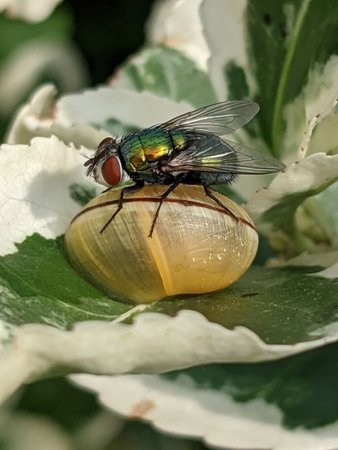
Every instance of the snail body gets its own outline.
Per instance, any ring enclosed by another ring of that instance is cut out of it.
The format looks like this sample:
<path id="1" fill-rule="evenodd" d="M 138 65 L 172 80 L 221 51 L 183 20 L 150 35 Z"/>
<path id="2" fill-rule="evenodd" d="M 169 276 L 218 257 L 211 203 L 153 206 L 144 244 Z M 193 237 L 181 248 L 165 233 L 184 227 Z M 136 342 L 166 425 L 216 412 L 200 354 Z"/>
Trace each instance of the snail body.
<path id="1" fill-rule="evenodd" d="M 111 190 L 91 200 L 73 220 L 66 233 L 65 240 L 66 248 L 70 261 L 76 269 L 94 284 L 110 296 L 139 303 L 148 303 L 169 296 L 181 294 L 196 294 L 205 293 L 225 288 L 240 278 L 250 265 L 256 253 L 258 244 L 258 235 L 251 220 L 245 211 L 234 202 L 220 194 L 215 193 L 225 206 L 233 212 L 236 218 L 230 215 L 205 194 L 201 186 L 180 185 L 164 202 L 152 236 L 148 237 L 153 218 L 161 195 L 168 187 L 159 185 L 147 185 L 136 192 L 125 194 L 123 209 L 101 234 L 101 231 L 116 209 L 121 190 Z"/>

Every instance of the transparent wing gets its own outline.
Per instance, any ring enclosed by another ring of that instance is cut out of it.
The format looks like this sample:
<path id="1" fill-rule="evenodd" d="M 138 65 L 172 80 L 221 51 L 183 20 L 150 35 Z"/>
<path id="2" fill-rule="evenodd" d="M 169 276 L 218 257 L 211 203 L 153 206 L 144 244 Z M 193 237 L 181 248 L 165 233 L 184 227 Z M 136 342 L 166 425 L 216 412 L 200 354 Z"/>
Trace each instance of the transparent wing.
<path id="1" fill-rule="evenodd" d="M 266 174 L 280 171 L 286 168 L 284 164 L 271 157 L 265 156 L 254 150 L 246 148 L 236 143 L 223 140 L 218 137 L 204 136 L 195 140 L 190 147 L 180 153 L 165 165 L 164 171 L 168 172 L 185 171 L 213 172 L 222 173 L 245 174 Z"/>
<path id="2" fill-rule="evenodd" d="M 183 128 L 197 132 L 200 131 L 212 133 L 220 136 L 231 133 L 240 128 L 250 121 L 255 116 L 259 110 L 259 104 L 249 101 L 244 100 L 242 101 L 230 101 L 213 104 L 182 115 L 160 125 L 158 127 L 168 129 L 179 128 Z"/>

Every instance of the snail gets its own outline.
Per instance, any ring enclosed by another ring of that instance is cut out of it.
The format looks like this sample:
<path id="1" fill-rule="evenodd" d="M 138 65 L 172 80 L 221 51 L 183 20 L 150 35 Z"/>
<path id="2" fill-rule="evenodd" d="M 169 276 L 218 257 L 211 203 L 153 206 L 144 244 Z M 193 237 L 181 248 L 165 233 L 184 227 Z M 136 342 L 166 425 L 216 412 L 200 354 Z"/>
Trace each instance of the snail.
<path id="1" fill-rule="evenodd" d="M 66 232 L 65 239 L 66 251 L 73 266 L 91 282 L 111 297 L 138 303 L 149 303 L 169 296 L 206 293 L 225 288 L 240 278 L 250 266 L 256 254 L 258 243 L 258 235 L 250 218 L 242 208 L 231 200 L 218 193 L 213 193 L 234 215 L 228 213 L 207 196 L 201 186 L 179 185 L 164 202 L 152 236 L 149 238 L 149 231 L 160 197 L 168 187 L 156 184 L 152 184 L 125 195 L 123 208 L 113 221 L 104 229 L 119 203 L 120 189 L 110 190 L 91 200 L 73 220 Z"/>

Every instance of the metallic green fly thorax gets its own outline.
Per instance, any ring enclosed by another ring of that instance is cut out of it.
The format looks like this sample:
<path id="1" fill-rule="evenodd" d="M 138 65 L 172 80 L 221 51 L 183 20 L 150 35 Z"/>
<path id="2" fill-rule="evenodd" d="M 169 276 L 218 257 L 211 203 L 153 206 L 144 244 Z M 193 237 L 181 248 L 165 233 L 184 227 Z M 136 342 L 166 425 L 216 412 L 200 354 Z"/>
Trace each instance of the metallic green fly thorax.
<path id="1" fill-rule="evenodd" d="M 179 151 L 184 149 L 187 141 L 184 131 L 180 130 L 174 130 L 170 131 L 164 130 L 150 129 L 135 133 L 126 137 L 121 143 L 120 150 L 125 160 L 127 169 L 133 172 L 146 171 L 150 168 L 151 163 L 153 163 L 171 155 L 175 151 Z"/>

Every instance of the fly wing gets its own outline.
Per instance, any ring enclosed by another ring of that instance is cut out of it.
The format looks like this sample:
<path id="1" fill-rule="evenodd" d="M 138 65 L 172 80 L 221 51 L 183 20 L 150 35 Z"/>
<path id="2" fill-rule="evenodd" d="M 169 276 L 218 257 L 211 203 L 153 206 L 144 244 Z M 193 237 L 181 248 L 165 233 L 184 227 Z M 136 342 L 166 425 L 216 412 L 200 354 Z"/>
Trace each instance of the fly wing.
<path id="1" fill-rule="evenodd" d="M 195 139 L 190 147 L 180 153 L 169 161 L 162 169 L 166 172 L 186 172 L 190 171 L 223 173 L 240 174 L 264 174 L 278 172 L 285 168 L 284 164 L 271 157 L 266 156 L 233 142 L 223 140 L 215 136 L 203 136 Z"/>
<path id="2" fill-rule="evenodd" d="M 259 110 L 259 104 L 249 101 L 244 100 L 242 101 L 233 101 L 221 102 L 204 107 L 177 117 L 158 126 L 161 128 L 169 129 L 178 128 L 182 128 L 199 132 L 207 132 L 222 136 L 233 132 L 246 124 L 256 115 Z"/>

